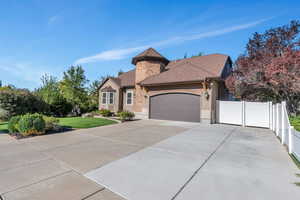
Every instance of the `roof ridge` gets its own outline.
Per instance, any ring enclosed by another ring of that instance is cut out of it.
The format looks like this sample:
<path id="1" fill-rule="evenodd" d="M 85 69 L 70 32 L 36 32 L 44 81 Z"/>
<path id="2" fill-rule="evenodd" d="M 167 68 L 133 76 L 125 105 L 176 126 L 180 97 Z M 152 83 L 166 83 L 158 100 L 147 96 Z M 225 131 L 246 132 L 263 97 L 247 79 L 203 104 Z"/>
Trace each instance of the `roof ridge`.
<path id="1" fill-rule="evenodd" d="M 214 53 L 210 54 L 198 56 L 195 56 L 187 58 L 176 59 L 174 60 L 170 60 L 170 62 L 179 62 L 185 60 L 190 60 L 201 57 L 204 57 L 216 55 L 221 55 L 229 57 L 227 56 L 229 55 L 218 53 Z"/>

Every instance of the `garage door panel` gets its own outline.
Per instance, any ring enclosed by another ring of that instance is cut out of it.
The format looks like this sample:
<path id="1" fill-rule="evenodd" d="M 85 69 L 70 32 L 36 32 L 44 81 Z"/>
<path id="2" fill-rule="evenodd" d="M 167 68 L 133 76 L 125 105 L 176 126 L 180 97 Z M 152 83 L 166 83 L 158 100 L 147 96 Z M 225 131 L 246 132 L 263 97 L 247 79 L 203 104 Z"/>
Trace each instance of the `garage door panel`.
<path id="1" fill-rule="evenodd" d="M 171 94 L 165 94 L 154 96 L 150 98 L 150 118 L 155 119 L 172 120 L 179 121 L 183 121 L 200 122 L 200 96 L 196 95 L 179 93 L 173 93 Z"/>

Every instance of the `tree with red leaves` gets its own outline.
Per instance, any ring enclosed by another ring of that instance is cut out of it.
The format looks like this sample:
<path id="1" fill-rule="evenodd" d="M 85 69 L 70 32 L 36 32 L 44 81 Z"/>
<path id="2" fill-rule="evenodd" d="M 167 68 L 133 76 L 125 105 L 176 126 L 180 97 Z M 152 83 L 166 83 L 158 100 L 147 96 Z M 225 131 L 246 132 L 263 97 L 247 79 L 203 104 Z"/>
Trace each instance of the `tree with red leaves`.
<path id="1" fill-rule="evenodd" d="M 300 31 L 300 21 L 292 21 L 289 25 L 271 29 L 262 34 L 256 33 L 253 36 L 249 41 L 246 48 L 246 53 L 238 57 L 237 61 L 235 63 L 235 69 L 231 75 L 226 80 L 226 85 L 232 93 L 244 100 L 257 101 L 271 101 L 276 102 L 283 101 L 287 101 L 288 108 L 291 113 L 295 113 L 299 112 L 300 98 L 300 39 L 299 35 Z"/>

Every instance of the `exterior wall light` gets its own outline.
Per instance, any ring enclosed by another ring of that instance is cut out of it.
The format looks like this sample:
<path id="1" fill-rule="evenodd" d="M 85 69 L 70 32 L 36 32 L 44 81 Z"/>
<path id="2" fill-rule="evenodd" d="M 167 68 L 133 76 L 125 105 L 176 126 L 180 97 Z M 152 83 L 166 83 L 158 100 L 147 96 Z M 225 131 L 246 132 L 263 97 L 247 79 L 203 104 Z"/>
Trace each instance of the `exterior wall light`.
<path id="1" fill-rule="evenodd" d="M 208 100 L 210 95 L 209 94 L 206 90 L 204 93 L 204 97 Z"/>

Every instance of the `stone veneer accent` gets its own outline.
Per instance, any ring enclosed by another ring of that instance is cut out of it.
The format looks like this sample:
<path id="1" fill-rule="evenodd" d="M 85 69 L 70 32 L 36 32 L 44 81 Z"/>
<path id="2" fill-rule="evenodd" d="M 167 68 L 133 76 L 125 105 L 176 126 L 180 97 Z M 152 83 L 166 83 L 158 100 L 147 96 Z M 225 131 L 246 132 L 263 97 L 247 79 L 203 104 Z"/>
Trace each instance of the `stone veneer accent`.
<path id="1" fill-rule="evenodd" d="M 136 63 L 136 78 L 135 83 L 136 81 L 135 90 L 135 98 L 134 109 L 133 107 L 134 112 L 147 112 L 148 108 L 146 103 L 148 94 L 147 95 L 147 90 L 143 87 L 139 85 L 140 82 L 153 75 L 155 75 L 160 73 L 164 70 L 164 66 L 165 67 L 163 63 L 158 61 L 140 61 Z"/>

